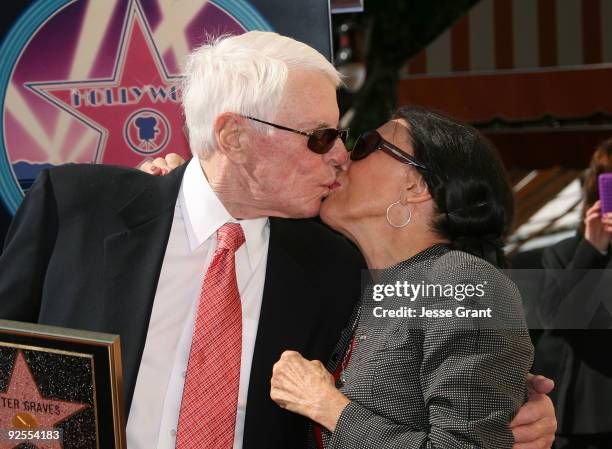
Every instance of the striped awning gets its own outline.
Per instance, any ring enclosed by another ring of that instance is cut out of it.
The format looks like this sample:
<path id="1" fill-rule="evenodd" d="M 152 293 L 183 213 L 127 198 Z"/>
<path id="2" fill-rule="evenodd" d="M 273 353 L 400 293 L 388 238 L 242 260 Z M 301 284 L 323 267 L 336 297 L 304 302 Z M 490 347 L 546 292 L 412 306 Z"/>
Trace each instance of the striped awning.
<path id="1" fill-rule="evenodd" d="M 456 23 L 413 59 L 402 69 L 399 96 L 399 104 L 418 104 L 439 109 L 467 121 L 480 123 L 499 118 L 506 120 L 528 120 L 548 116 L 561 118 L 584 117 L 599 112 L 612 112 L 612 0 L 482 0 Z"/>

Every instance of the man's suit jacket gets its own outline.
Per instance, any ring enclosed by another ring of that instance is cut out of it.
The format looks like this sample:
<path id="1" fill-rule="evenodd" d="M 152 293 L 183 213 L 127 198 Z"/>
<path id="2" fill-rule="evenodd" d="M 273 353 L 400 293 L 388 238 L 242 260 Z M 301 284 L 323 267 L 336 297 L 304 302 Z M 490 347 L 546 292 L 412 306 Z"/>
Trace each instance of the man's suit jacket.
<path id="1" fill-rule="evenodd" d="M 4 251 L 0 259 L 0 318 L 31 322 L 119 334 L 121 338 L 126 406 L 126 416 L 129 411 L 147 332 L 151 311 L 185 165 L 165 177 L 154 177 L 131 169 L 93 165 L 68 165 L 41 172 L 18 211 L 6 237 Z M 360 271 L 364 264 L 360 255 L 346 240 L 315 221 L 270 218 L 270 240 L 262 305 L 251 371 L 244 434 L 244 449 L 277 448 L 298 448 L 306 446 L 307 423 L 305 419 L 283 410 L 271 401 L 269 394 L 271 370 L 284 349 L 298 350 L 307 358 L 327 360 L 360 295 Z"/>
<path id="2" fill-rule="evenodd" d="M 555 326 L 555 322 L 550 319 L 568 305 L 578 324 L 584 323 L 582 328 L 547 328 L 537 342 L 534 370 L 555 380 L 555 388 L 551 393 L 558 419 L 558 433 L 566 435 L 585 435 L 612 432 L 612 414 L 609 409 L 612 398 L 612 359 L 609 348 L 612 344 L 612 314 L 608 311 L 612 258 L 609 251 L 607 256 L 601 255 L 582 235 L 578 234 L 545 249 L 542 258 L 542 265 L 547 269 L 546 282 L 539 297 L 539 306 L 545 315 L 542 319 L 544 324 Z M 604 301 L 595 309 L 585 306 L 593 292 Z M 576 303 L 578 311 L 585 313 L 584 317 L 577 317 L 572 302 Z"/>

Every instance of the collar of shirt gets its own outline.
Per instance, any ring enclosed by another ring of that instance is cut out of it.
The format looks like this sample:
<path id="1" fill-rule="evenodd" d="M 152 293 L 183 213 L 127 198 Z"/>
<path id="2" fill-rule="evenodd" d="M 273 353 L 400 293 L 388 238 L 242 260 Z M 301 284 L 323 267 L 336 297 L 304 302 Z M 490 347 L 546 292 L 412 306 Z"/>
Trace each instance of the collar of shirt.
<path id="1" fill-rule="evenodd" d="M 197 158 L 193 157 L 189 162 L 184 174 L 179 195 L 179 202 L 183 215 L 191 252 L 194 251 L 213 235 L 222 225 L 228 222 L 239 223 L 242 227 L 245 237 L 246 245 L 250 268 L 253 269 L 257 262 L 257 258 L 266 242 L 266 229 L 269 221 L 267 217 L 239 220 L 232 217 L 215 193 L 206 178 Z"/>

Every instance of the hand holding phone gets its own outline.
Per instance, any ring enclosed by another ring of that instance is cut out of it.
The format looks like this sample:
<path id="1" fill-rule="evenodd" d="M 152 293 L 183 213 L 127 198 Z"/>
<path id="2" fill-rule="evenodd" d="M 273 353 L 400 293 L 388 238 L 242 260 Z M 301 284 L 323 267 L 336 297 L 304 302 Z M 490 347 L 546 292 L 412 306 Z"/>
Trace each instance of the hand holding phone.
<path id="1" fill-rule="evenodd" d="M 601 211 L 602 215 L 607 213 L 612 212 L 612 173 L 604 173 L 599 175 L 599 194 L 601 202 Z"/>

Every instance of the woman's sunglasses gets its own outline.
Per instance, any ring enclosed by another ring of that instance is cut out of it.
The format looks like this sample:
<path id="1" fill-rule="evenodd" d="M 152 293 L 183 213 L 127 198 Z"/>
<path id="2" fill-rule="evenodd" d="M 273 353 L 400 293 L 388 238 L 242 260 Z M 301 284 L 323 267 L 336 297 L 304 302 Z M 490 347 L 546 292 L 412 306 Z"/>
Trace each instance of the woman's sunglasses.
<path id="1" fill-rule="evenodd" d="M 427 171 L 427 167 L 417 161 L 410 155 L 396 146 L 387 141 L 376 131 L 369 131 L 359 136 L 350 154 L 351 160 L 356 161 L 363 159 L 379 149 L 400 162 L 408 164 Z"/>
<path id="2" fill-rule="evenodd" d="M 338 137 L 345 143 L 348 136 L 349 130 L 347 129 L 326 128 L 313 130 L 307 132 L 294 129 L 262 120 L 249 116 L 242 116 L 245 118 L 258 122 L 283 130 L 303 135 L 308 137 L 307 146 L 312 152 L 319 154 L 324 154 L 328 152 L 333 148 L 335 141 Z"/>

